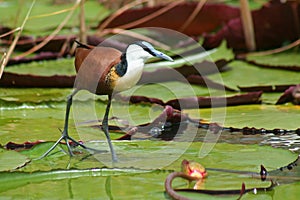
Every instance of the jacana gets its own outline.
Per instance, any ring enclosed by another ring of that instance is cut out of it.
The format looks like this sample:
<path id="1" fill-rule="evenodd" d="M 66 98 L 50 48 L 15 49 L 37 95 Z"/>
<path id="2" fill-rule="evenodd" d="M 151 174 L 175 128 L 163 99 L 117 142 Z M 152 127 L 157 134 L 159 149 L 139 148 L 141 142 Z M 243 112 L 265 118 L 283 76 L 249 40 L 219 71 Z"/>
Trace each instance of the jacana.
<path id="1" fill-rule="evenodd" d="M 92 149 L 80 143 L 68 135 L 68 124 L 69 114 L 72 103 L 73 96 L 80 90 L 86 90 L 97 95 L 108 95 L 108 101 L 104 117 L 102 123 L 102 130 L 104 131 L 111 153 L 113 162 L 117 161 L 117 156 L 112 145 L 108 128 L 108 118 L 113 94 L 129 89 L 135 85 L 140 80 L 145 63 L 149 58 L 156 57 L 169 61 L 174 61 L 170 57 L 154 48 L 150 43 L 143 41 L 138 41 L 129 45 L 123 53 L 116 49 L 108 47 L 98 47 L 83 44 L 77 41 L 75 41 L 78 45 L 75 52 L 75 66 L 77 74 L 76 80 L 74 86 L 74 90 L 71 95 L 68 96 L 66 110 L 64 128 L 62 132 L 62 135 L 50 149 L 41 156 L 41 158 L 46 156 L 63 140 L 65 140 L 70 156 L 74 155 L 68 142 L 70 140 L 85 149 Z"/>

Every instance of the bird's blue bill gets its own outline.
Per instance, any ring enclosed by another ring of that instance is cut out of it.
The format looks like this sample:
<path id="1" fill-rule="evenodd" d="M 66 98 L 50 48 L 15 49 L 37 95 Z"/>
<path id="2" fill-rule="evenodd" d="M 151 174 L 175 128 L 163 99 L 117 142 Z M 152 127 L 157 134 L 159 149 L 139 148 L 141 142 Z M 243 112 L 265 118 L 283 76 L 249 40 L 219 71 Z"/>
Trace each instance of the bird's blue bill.
<path id="1" fill-rule="evenodd" d="M 168 61 L 172 61 L 173 63 L 173 59 L 167 55 L 157 50 L 153 50 L 153 55 L 154 53 L 155 57 L 161 58 Z"/>

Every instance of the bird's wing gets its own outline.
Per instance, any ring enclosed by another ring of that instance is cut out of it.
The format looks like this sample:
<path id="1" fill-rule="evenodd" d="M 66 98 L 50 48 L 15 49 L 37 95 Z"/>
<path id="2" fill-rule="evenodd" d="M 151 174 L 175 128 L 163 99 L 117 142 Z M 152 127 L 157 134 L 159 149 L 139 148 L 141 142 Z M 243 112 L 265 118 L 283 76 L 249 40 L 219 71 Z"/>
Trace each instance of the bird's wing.
<path id="1" fill-rule="evenodd" d="M 75 66 L 77 73 L 76 84 L 75 86 L 80 89 L 86 89 L 93 93 L 97 90 L 99 91 L 96 93 L 101 93 L 106 94 L 110 88 L 106 88 L 105 84 L 105 77 L 112 67 L 119 63 L 121 58 L 122 53 L 114 48 L 106 47 L 95 47 L 91 49 L 81 48 L 77 48 L 75 52 Z M 101 87 L 97 89 L 98 85 L 98 82 Z M 99 92 L 100 89 L 104 91 Z"/>

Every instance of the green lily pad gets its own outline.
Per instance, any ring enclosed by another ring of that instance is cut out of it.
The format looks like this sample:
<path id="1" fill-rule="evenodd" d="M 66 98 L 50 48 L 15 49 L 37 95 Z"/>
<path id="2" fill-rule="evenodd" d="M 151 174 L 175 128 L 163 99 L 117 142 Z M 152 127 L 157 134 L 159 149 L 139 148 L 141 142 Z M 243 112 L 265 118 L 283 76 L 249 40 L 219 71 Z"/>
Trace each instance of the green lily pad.
<path id="1" fill-rule="evenodd" d="M 25 103 L 20 107 L 16 102 L 2 107 L 0 118 L 1 133 L 0 144 L 5 144 L 8 142 L 22 143 L 26 141 L 29 141 L 33 142 L 38 140 L 55 141 L 59 138 L 60 134 L 59 129 L 63 127 L 66 106 L 66 102 L 46 102 L 39 104 L 29 104 Z M 69 132 L 75 138 L 79 140 L 78 133 L 81 133 L 85 136 L 84 140 L 95 138 L 104 137 L 103 131 L 92 128 L 86 126 L 98 124 L 98 120 L 103 118 L 106 105 L 105 101 L 90 100 L 82 101 L 79 99 L 86 97 L 87 99 L 86 93 L 78 93 L 78 96 L 74 97 L 73 107 L 71 111 L 69 123 Z M 147 123 L 153 120 L 162 112 L 163 108 L 160 106 L 155 106 L 143 104 L 138 105 L 130 105 L 121 102 L 113 101 L 110 116 L 117 117 L 127 122 L 131 125 L 135 125 Z M 114 120 L 110 120 L 109 123 L 113 125 L 118 123 L 118 119 Z M 78 123 L 75 127 L 75 122 Z M 89 121 L 93 121 L 90 124 Z M 115 136 L 119 137 L 120 135 Z"/>
<path id="2" fill-rule="evenodd" d="M 207 96 L 220 96 L 225 95 L 225 91 L 224 91 L 208 88 L 177 82 L 168 82 L 164 83 L 152 84 L 136 86 L 129 90 L 122 92 L 121 94 L 125 96 L 134 96 L 132 95 L 144 96 L 161 99 L 165 102 L 169 100 L 174 99 L 186 97 Z"/>
<path id="3" fill-rule="evenodd" d="M 76 74 L 74 64 L 74 59 L 57 59 L 59 60 L 46 61 L 34 62 L 16 65 L 17 66 L 10 66 L 5 69 L 6 72 L 8 72 L 20 74 L 30 74 L 43 76 L 62 75 L 74 75 Z"/>
<path id="4" fill-rule="evenodd" d="M 248 86 L 269 85 L 278 85 L 295 84 L 299 84 L 300 80 L 298 73 L 290 71 L 271 69 L 260 68 L 254 65 L 251 65 L 244 62 L 238 61 L 233 62 L 228 65 L 233 69 L 228 71 L 221 73 L 222 80 L 220 83 L 219 74 L 211 75 L 207 76 L 211 79 L 219 83 L 224 84 L 228 87 L 238 89 L 237 86 L 244 86 L 244 87 Z"/>
<path id="5" fill-rule="evenodd" d="M 39 105 L 44 104 L 58 102 L 66 101 L 67 96 L 71 93 L 72 89 L 66 89 L 46 88 L 48 89 L 42 88 L 0 88 L 0 101 L 2 109 L 9 108 L 18 107 L 21 105 L 32 104 L 30 105 L 39 107 Z"/>
<path id="6" fill-rule="evenodd" d="M 262 163 L 269 171 L 277 169 L 290 163 L 296 159 L 297 155 L 287 150 L 273 148 L 268 146 L 252 145 L 243 145 L 220 143 L 213 145 L 213 149 L 204 158 L 199 158 L 200 153 L 205 147 L 202 142 L 188 143 L 190 142 L 167 142 L 146 140 L 148 141 L 115 141 L 114 144 L 119 159 L 118 163 L 114 163 L 114 167 L 119 168 L 131 168 L 147 170 L 155 170 L 159 168 L 170 170 L 174 170 L 181 166 L 181 160 L 185 159 L 198 161 L 205 166 L 210 168 L 229 169 L 258 172 Z M 66 168 L 68 163 L 69 168 L 82 169 L 105 166 L 106 159 L 110 160 L 110 152 L 99 153 L 90 155 L 78 147 L 74 149 L 81 153 L 69 160 L 67 153 L 62 151 L 61 148 L 65 149 L 65 144 L 55 150 L 53 154 L 43 159 L 38 160 L 34 160 L 21 171 L 31 172 L 43 170 L 50 170 Z M 51 143 L 41 143 L 32 148 L 21 153 L 32 158 L 37 158 L 50 147 Z M 86 145 L 99 149 L 104 147 L 104 141 L 94 141 L 86 143 Z M 106 163 L 111 166 L 111 160 Z M 49 169 L 50 164 L 53 169 Z M 50 161 L 55 160 L 56 162 Z"/>
<path id="7" fill-rule="evenodd" d="M 260 56 L 249 56 L 248 55 L 247 60 L 252 61 L 254 61 L 259 64 L 264 64 L 274 66 L 274 67 L 279 66 L 299 66 L 300 61 L 299 52 L 298 53 L 296 49 L 295 50 L 287 51 L 275 54 Z"/>
<path id="8" fill-rule="evenodd" d="M 227 48 L 227 44 L 226 41 L 223 41 L 221 45 L 216 49 L 216 52 L 212 53 L 210 56 L 210 57 L 214 62 L 218 60 L 223 59 L 229 60 L 234 59 L 234 55 L 235 56 L 232 50 Z"/>
<path id="9" fill-rule="evenodd" d="M 216 144 L 212 151 L 205 157 L 200 159 L 197 156 L 203 143 L 195 142 L 190 145 L 185 153 L 179 156 L 179 159 L 173 161 L 170 165 L 166 166 L 162 170 L 126 168 L 117 168 L 111 169 L 103 168 L 102 164 L 92 156 L 84 159 L 79 155 L 73 159 L 68 160 L 65 154 L 61 152 L 50 156 L 41 160 L 34 160 L 18 172 L 9 173 L 5 172 L 0 172 L 0 182 L 3 186 L 0 190 L 0 197 L 11 197 L 20 198 L 25 196 L 20 191 L 30 191 L 31 196 L 36 196 L 40 198 L 47 198 L 51 197 L 60 198 L 78 198 L 94 198 L 108 196 L 127 198 L 139 198 L 164 199 L 164 180 L 171 171 L 180 171 L 180 164 L 182 159 L 195 160 L 207 167 L 211 168 L 232 169 L 255 172 L 259 172 L 259 167 L 261 163 L 269 170 L 275 169 L 293 161 L 298 156 L 288 151 L 280 149 L 276 149 L 267 146 L 251 145 Z M 209 175 L 204 184 L 206 189 L 239 189 L 242 182 L 245 182 L 247 187 L 264 187 L 268 186 L 268 182 L 262 182 L 258 179 L 254 179 L 246 175 L 221 172 L 208 170 Z M 121 154 L 126 154 L 133 159 L 142 152 L 145 154 L 151 154 L 159 148 L 170 145 L 170 142 L 140 141 L 133 141 L 129 142 L 118 142 L 114 144 L 121 149 Z M 40 151 L 49 147 L 48 143 L 43 143 L 30 150 L 24 151 L 24 154 L 29 155 L 35 152 Z M 53 168 L 46 172 L 44 166 L 55 166 L 59 159 L 64 159 L 66 165 L 63 166 L 61 161 L 57 169 Z M 180 179 L 174 183 L 174 187 L 188 187 L 187 182 Z M 152 164 L 159 162 L 167 156 L 161 153 L 160 157 L 153 158 Z M 151 168 L 151 162 L 145 162 L 145 168 Z M 54 194 L 48 192 L 49 188 L 53 191 L 59 191 Z M 214 199 L 216 197 L 204 195 L 210 199 Z M 69 166 L 71 169 L 67 170 L 61 169 Z M 147 156 L 139 158 L 147 160 Z M 176 143 L 180 147 L 182 142 Z M 47 185 L 47 191 L 44 190 Z"/>
<path id="10" fill-rule="evenodd" d="M 224 127 L 233 127 L 237 128 L 250 127 L 270 129 L 280 128 L 281 129 L 294 130 L 300 127 L 299 126 L 298 120 L 300 116 L 300 106 L 290 105 L 279 106 L 271 105 L 242 105 L 240 106 L 226 107 L 226 114 L 222 108 L 205 109 L 201 109 L 185 110 L 184 112 L 189 114 L 190 117 L 196 116 L 200 113 L 201 118 L 211 122 L 215 122 L 224 123 Z M 214 115 L 214 119 L 212 119 L 216 121 L 211 121 L 211 114 L 213 110 L 215 114 L 216 113 L 220 113 L 220 116 Z M 227 116 L 222 116 L 225 114 Z M 223 118 L 225 121 L 223 122 Z"/>
<path id="11" fill-rule="evenodd" d="M 31 160 L 26 156 L 21 154 L 15 151 L 8 151 L 1 149 L 0 150 L 0 163 L 1 163 L 0 167 L 0 171 L 11 171 L 21 167 L 28 163 Z"/>
<path id="12" fill-rule="evenodd" d="M 255 200 L 260 199 L 266 199 L 270 200 L 276 198 L 276 197 L 280 199 L 297 199 L 300 194 L 299 187 L 300 189 L 300 183 L 298 182 L 295 183 L 282 185 L 277 186 L 274 191 L 268 192 L 264 194 L 260 195 L 255 194 L 250 192 L 250 193 L 245 194 L 243 197 L 243 199 Z"/>

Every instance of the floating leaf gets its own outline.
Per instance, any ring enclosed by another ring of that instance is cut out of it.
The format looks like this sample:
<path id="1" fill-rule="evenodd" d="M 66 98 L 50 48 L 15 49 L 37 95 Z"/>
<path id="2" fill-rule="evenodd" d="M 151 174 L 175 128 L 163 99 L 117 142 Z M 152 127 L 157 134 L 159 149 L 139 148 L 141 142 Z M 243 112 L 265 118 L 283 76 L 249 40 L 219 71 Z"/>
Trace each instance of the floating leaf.
<path id="1" fill-rule="evenodd" d="M 108 168 L 95 167 L 103 165 L 92 157 L 80 160 L 81 156 L 79 154 L 69 161 L 67 156 L 61 152 L 41 160 L 34 160 L 22 170 L 26 172 L 16 172 L 10 173 L 4 172 L 0 173 L 0 182 L 2 186 L 0 192 L 0 197 L 24 197 L 23 190 L 30 191 L 31 195 L 38 196 L 42 198 L 58 197 L 67 198 L 72 194 L 72 198 L 99 198 L 108 195 L 107 191 L 112 191 L 111 195 L 115 197 L 147 199 L 165 199 L 163 188 L 164 180 L 170 172 L 169 170 L 178 171 L 182 159 L 200 160 L 202 164 L 208 168 L 215 168 L 233 170 L 241 170 L 255 173 L 259 173 L 259 166 L 263 163 L 265 167 L 271 171 L 285 165 L 295 159 L 295 154 L 285 150 L 270 147 L 254 145 L 243 145 L 217 144 L 213 150 L 208 156 L 200 159 L 196 156 L 202 144 L 197 142 L 192 144 L 180 158 L 170 165 L 163 168 L 168 170 L 146 170 L 122 168 L 106 169 Z M 232 189 L 241 187 L 241 182 L 245 182 L 246 188 L 268 186 L 269 182 L 264 182 L 238 174 L 214 171 L 207 168 L 209 174 L 205 183 L 205 188 L 209 190 Z M 170 142 L 140 141 L 120 142 L 114 143 L 118 148 L 120 154 L 125 153 L 136 159 L 141 159 L 141 162 L 146 161 L 143 166 L 151 167 L 153 163 L 159 162 L 166 156 L 154 157 L 147 162 L 147 157 L 139 157 L 142 148 L 145 154 L 151 154 L 161 147 L 170 145 Z M 43 143 L 38 145 L 32 150 L 22 152 L 27 155 L 33 154 L 38 155 L 38 153 L 49 147 L 49 144 Z M 68 170 L 60 169 L 54 170 L 55 166 L 61 168 L 65 168 L 68 163 L 73 168 Z M 174 182 L 175 186 L 184 186 L 187 182 Z M 274 196 L 279 198 L 285 194 L 275 192 Z M 43 190 L 47 184 L 52 193 Z M 139 192 L 145 188 L 148 188 L 145 192 Z M 53 194 L 53 191 L 61 191 L 58 193 Z M 173 150 L 172 155 L 178 152 Z M 280 186 L 273 189 L 276 191 Z M 64 187 L 67 183 L 68 189 Z M 181 145 L 181 141 L 176 145 Z M 58 162 L 61 166 L 56 166 Z"/>
<path id="2" fill-rule="evenodd" d="M 0 150 L 0 163 L 1 163 L 0 167 L 0 171 L 12 171 L 22 167 L 31 161 L 30 160 L 27 156 L 26 156 L 19 153 L 15 151 L 8 151 L 1 149 Z"/>
<path id="3" fill-rule="evenodd" d="M 271 69 L 278 69 L 292 71 L 296 71 L 294 72 L 300 71 L 300 66 L 295 66 L 297 65 L 291 66 L 276 66 L 269 64 L 261 64 L 254 61 L 246 61 L 250 64 L 252 64 L 259 67 Z"/>
<path id="4" fill-rule="evenodd" d="M 72 90 L 68 88 L 69 89 L 46 88 L 48 89 L 40 88 L 0 88 L 0 98 L 1 108 L 4 109 L 13 109 L 16 107 L 20 107 L 24 106 L 26 109 L 26 105 L 30 107 L 30 106 L 35 107 L 46 106 L 52 106 L 49 104 L 61 103 L 61 102 L 66 100 L 66 97 L 70 94 Z"/>
<path id="5" fill-rule="evenodd" d="M 297 120 L 300 116 L 299 110 L 300 108 L 296 106 L 291 105 L 285 106 L 263 105 L 240 105 L 242 106 L 227 107 L 225 120 L 224 125 L 226 127 L 233 127 L 237 128 L 250 127 L 254 127 L 258 129 L 262 128 L 267 129 L 279 129 L 294 130 L 299 128 L 299 123 L 298 125 Z M 211 109 L 202 109 L 198 110 L 184 110 L 185 113 L 188 113 L 191 118 L 193 117 L 193 114 L 195 111 L 197 115 L 200 113 L 201 118 L 208 120 L 211 118 Z M 218 113 L 218 110 L 223 108 L 213 108 L 214 112 Z M 219 118 L 224 118 L 224 116 L 219 116 Z M 219 113 L 224 114 L 224 111 Z M 216 121 L 218 118 L 216 115 Z M 272 120 L 272 123 L 269 121 Z"/>
<path id="6" fill-rule="evenodd" d="M 280 69 L 294 71 L 300 71 L 300 67 L 299 62 L 300 64 L 299 51 L 298 53 L 296 48 L 295 50 L 292 50 L 270 55 L 252 56 L 247 56 L 246 61 L 250 63 L 263 68 Z"/>
<path id="7" fill-rule="evenodd" d="M 276 85 L 294 85 L 300 83 L 300 78 L 298 74 L 294 72 L 290 71 L 271 69 L 260 68 L 240 61 L 234 61 L 228 65 L 233 69 L 220 74 L 222 78 L 220 81 L 219 75 L 208 75 L 208 78 L 214 81 L 227 86 L 234 89 L 238 86 L 247 87 L 253 86 Z"/>
<path id="8" fill-rule="evenodd" d="M 50 61 L 39 62 L 35 62 L 20 64 L 14 66 L 10 66 L 5 68 L 5 72 L 8 72 L 21 75 L 28 75 L 28 74 L 44 76 L 63 75 L 67 75 L 72 76 L 70 75 L 75 75 L 76 73 L 74 66 L 74 59 L 73 59 L 67 58 L 69 59 L 61 59 Z"/>

